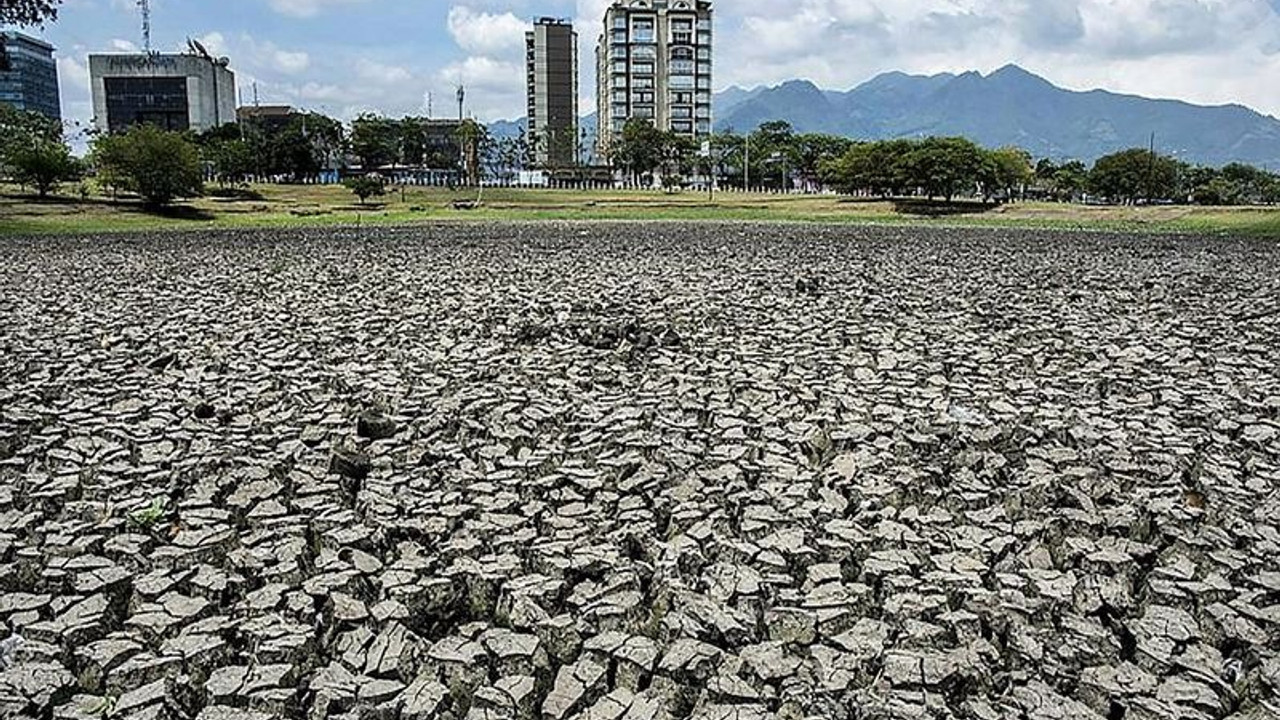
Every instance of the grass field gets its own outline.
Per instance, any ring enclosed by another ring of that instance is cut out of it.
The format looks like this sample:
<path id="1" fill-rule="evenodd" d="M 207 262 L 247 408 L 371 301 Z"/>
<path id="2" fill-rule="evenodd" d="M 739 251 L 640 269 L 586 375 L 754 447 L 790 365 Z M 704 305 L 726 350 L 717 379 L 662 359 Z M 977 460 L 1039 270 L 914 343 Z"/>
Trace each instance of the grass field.
<path id="1" fill-rule="evenodd" d="M 1162 232 L 1280 237 L 1280 208 L 1103 207 L 1024 202 L 996 208 L 961 204 L 940 213 L 936 209 L 885 201 L 857 200 L 825 195 L 783 195 L 720 193 L 709 199 L 705 193 L 687 192 L 672 194 L 654 191 L 575 191 L 532 189 L 485 189 L 479 209 L 454 210 L 453 202 L 477 200 L 477 191 L 418 188 L 399 189 L 377 202 L 361 207 L 344 187 L 255 185 L 252 198 L 205 197 L 177 207 L 165 214 L 146 213 L 135 201 L 92 196 L 86 199 L 63 195 L 41 202 L 11 186 L 0 185 L 0 234 L 76 234 L 123 231 L 365 224 L 408 224 L 425 221 L 460 220 L 604 220 L 739 221 L 963 225 Z"/>

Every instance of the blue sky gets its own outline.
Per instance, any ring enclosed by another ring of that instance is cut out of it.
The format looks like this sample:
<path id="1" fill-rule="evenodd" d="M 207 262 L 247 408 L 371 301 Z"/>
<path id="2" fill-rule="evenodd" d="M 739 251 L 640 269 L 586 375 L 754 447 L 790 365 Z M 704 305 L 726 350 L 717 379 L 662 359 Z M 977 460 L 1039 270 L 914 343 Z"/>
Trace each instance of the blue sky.
<path id="1" fill-rule="evenodd" d="M 1280 116 L 1280 0 L 787 0 L 719 0 L 716 18 L 716 87 L 750 86 L 806 77 L 827 88 L 847 89 L 887 69 L 921 73 L 994 69 L 1013 61 L 1066 87 L 1107 89 L 1214 104 L 1237 102 Z M 523 30 L 535 15 L 573 17 L 581 35 L 583 113 L 592 110 L 592 54 L 605 0 L 153 0 L 153 46 L 176 51 L 192 36 L 231 60 L 246 101 L 256 80 L 262 102 L 292 104 L 347 118 L 369 109 L 395 115 L 423 112 L 426 92 L 434 93 L 436 114 L 450 112 L 452 89 L 459 81 L 469 86 L 468 112 L 484 120 L 515 117 L 524 113 Z M 90 52 L 131 49 L 140 44 L 140 20 L 134 0 L 65 0 L 59 21 L 37 32 L 59 48 L 64 114 L 83 121 L 90 117 L 85 56 Z"/>

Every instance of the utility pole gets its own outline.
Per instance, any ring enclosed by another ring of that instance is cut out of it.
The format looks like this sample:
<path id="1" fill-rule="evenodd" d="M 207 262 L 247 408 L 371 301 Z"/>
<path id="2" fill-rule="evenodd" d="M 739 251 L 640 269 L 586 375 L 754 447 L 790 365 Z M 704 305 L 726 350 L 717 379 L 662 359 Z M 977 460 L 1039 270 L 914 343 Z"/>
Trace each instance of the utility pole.
<path id="1" fill-rule="evenodd" d="M 1155 191 L 1154 181 L 1156 156 L 1155 151 L 1155 132 L 1152 132 L 1150 138 L 1150 149 L 1148 159 L 1147 188 L 1147 196 L 1148 204 L 1153 203 Z"/>

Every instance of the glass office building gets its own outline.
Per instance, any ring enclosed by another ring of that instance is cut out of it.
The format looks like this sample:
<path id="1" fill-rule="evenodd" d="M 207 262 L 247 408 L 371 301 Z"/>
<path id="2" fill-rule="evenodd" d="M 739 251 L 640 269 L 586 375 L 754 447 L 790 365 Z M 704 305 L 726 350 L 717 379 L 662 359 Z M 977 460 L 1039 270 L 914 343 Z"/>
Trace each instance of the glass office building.
<path id="1" fill-rule="evenodd" d="M 0 31 L 0 103 L 8 104 L 23 110 L 37 112 L 55 120 L 61 120 L 57 65 L 53 56 L 54 47 L 37 39 L 12 31 Z"/>

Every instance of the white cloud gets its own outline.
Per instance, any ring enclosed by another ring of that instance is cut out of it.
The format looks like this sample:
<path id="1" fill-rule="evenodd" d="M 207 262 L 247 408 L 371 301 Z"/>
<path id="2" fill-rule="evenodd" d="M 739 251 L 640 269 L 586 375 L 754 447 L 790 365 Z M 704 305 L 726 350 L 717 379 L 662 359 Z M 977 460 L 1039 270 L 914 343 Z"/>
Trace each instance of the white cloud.
<path id="1" fill-rule="evenodd" d="M 76 95 L 87 95 L 90 91 L 88 71 L 87 67 L 72 57 L 59 57 L 57 61 L 58 81 L 64 97 L 71 93 L 67 91 L 75 91 Z"/>
<path id="2" fill-rule="evenodd" d="M 468 114 L 487 119 L 516 116 L 524 106 L 525 79 L 523 66 L 480 56 L 474 56 L 447 66 L 437 74 L 437 83 L 447 87 L 464 86 L 467 90 L 467 102 Z"/>
<path id="3" fill-rule="evenodd" d="M 381 63 L 367 59 L 361 58 L 356 65 L 357 76 L 363 81 L 379 85 L 395 85 L 407 83 L 412 80 L 413 74 L 407 69 L 403 67 Z"/>
<path id="4" fill-rule="evenodd" d="M 527 24 L 511 13 L 495 14 L 477 11 L 467 6 L 455 5 L 449 11 L 447 25 L 449 32 L 459 47 L 468 52 L 480 55 L 494 55 L 523 48 Z"/>
<path id="5" fill-rule="evenodd" d="M 296 74 L 304 71 L 310 66 L 310 58 L 307 52 L 293 52 L 281 50 L 275 50 L 272 55 L 273 63 L 275 67 L 283 73 L 290 74 Z"/>

